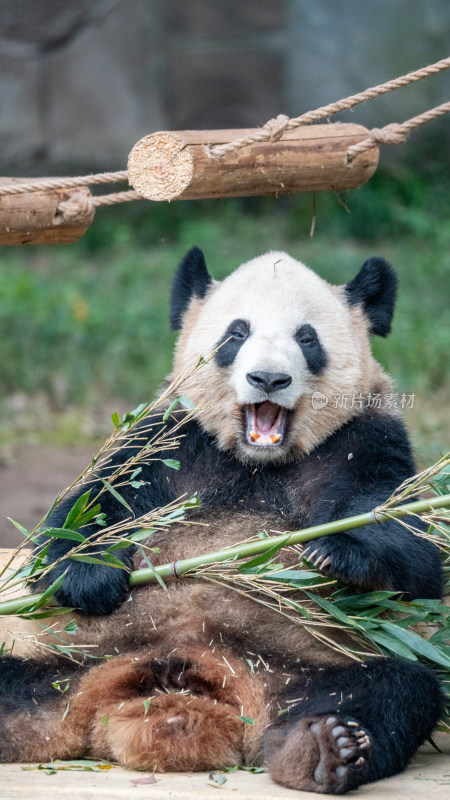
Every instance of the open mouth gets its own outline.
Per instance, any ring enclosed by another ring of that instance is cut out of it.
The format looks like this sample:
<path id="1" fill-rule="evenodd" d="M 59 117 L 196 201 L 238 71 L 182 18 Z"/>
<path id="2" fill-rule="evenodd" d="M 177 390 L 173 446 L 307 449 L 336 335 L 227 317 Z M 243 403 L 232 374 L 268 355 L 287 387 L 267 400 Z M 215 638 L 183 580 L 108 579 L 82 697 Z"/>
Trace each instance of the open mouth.
<path id="1" fill-rule="evenodd" d="M 287 409 L 268 401 L 260 403 L 252 404 L 244 406 L 246 433 L 246 440 L 250 445 L 276 447 L 282 444 L 284 436 L 287 413 Z"/>

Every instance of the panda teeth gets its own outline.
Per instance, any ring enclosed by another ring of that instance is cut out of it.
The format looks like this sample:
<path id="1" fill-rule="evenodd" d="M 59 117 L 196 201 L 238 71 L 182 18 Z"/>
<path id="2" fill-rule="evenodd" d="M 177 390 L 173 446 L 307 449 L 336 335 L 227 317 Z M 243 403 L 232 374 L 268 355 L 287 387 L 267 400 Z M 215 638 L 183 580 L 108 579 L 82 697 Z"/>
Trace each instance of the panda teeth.
<path id="1" fill-rule="evenodd" d="M 250 404 L 244 407 L 245 416 L 246 438 L 249 444 L 255 446 L 275 447 L 280 445 L 283 440 L 287 411 L 282 407 L 274 403 L 270 403 L 272 415 L 272 424 L 268 425 L 268 420 L 270 424 L 270 409 L 266 408 L 269 401 L 259 402 L 261 403 Z M 266 405 L 262 418 L 258 421 L 258 411 Z"/>

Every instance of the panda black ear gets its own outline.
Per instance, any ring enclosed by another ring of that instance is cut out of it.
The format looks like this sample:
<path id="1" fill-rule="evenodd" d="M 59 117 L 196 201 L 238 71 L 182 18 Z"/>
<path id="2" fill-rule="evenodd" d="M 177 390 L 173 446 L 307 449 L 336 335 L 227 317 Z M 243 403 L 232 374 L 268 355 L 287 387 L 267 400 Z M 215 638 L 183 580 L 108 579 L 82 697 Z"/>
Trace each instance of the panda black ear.
<path id="1" fill-rule="evenodd" d="M 192 247 L 179 264 L 172 284 L 170 316 L 170 323 L 173 330 L 177 330 L 181 328 L 183 315 L 187 308 L 191 299 L 194 295 L 200 298 L 204 297 L 208 288 L 212 284 L 212 279 L 207 270 L 203 252 L 197 247 Z"/>
<path id="2" fill-rule="evenodd" d="M 391 265 L 383 258 L 374 257 L 365 262 L 358 273 L 345 287 L 346 296 L 350 305 L 361 305 L 370 322 L 370 333 L 384 337 L 390 332 L 396 296 L 397 284 L 397 277 Z"/>

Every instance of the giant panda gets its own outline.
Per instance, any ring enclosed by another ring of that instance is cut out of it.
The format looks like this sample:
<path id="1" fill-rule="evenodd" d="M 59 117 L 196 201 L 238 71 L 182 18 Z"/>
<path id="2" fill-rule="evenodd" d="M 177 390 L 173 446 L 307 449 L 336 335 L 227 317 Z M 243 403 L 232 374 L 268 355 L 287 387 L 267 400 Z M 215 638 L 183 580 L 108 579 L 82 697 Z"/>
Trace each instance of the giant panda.
<path id="1" fill-rule="evenodd" d="M 164 770 L 216 769 L 235 764 L 265 764 L 273 779 L 286 787 L 338 794 L 402 770 L 437 722 L 444 702 L 439 681 L 429 669 L 416 662 L 379 656 L 361 663 L 350 658 L 345 649 L 329 646 L 303 626 L 226 587 L 194 578 L 169 581 L 167 594 L 158 586 L 146 586 L 129 593 L 127 571 L 66 559 L 71 542 L 53 539 L 46 556 L 56 564 L 51 579 L 66 572 L 56 598 L 62 605 L 78 609 L 79 641 L 95 647 L 95 658 L 76 664 L 55 656 L 21 659 L 6 655 L 0 660 L 1 724 L 0 756 L 5 761 L 89 757 L 115 759 L 125 767 Z M 141 445 L 164 429 L 177 432 L 168 455 L 181 461 L 179 472 L 168 467 L 160 457 L 144 463 L 139 486 L 123 486 L 122 495 L 136 516 L 197 491 L 202 503 L 192 526 L 177 523 L 152 537 L 156 564 L 210 551 L 244 540 L 262 528 L 269 532 L 292 530 L 368 511 L 386 499 L 415 470 L 407 435 L 398 413 L 385 402 L 393 384 L 370 353 L 370 335 L 386 336 L 390 330 L 396 291 L 396 275 L 386 260 L 371 257 L 348 284 L 334 287 L 285 252 L 269 252 L 244 264 L 220 283 L 209 275 L 202 251 L 193 247 L 181 261 L 172 284 L 171 326 L 179 331 L 171 377 L 187 373 L 183 391 L 196 405 L 180 431 L 180 411 L 163 420 L 161 408 L 144 421 L 139 433 Z M 314 540 L 302 553 L 307 563 L 356 590 L 393 590 L 408 598 L 439 598 L 442 588 L 441 562 L 437 547 L 393 521 Z M 56 507 L 46 524 L 60 527 L 77 497 L 87 490 L 85 481 Z M 112 494 L 104 493 L 101 507 L 110 525 L 130 513 Z M 129 569 L 140 566 L 130 548 L 114 552 Z M 282 552 L 283 564 L 297 563 L 302 556 L 292 548 Z M 126 460 L 131 444 L 116 452 L 114 464 Z M 92 523 L 82 529 L 95 540 L 99 528 Z M 359 397 L 359 402 L 334 402 L 333 397 Z M 87 483 L 95 488 L 107 470 Z M 335 633 L 335 644 L 345 641 L 345 632 Z M 190 370 L 203 355 L 202 369 Z"/>

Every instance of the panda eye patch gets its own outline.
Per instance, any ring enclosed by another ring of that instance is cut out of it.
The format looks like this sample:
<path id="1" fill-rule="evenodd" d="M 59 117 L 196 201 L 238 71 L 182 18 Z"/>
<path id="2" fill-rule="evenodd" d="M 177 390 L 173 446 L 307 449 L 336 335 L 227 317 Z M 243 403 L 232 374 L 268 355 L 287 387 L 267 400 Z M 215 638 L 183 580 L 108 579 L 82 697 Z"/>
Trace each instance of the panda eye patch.
<path id="1" fill-rule="evenodd" d="M 301 349 L 309 370 L 312 374 L 317 375 L 321 373 L 325 367 L 327 362 L 327 355 L 321 343 L 313 326 L 309 324 L 303 324 L 296 332 L 294 337 Z"/>
<path id="2" fill-rule="evenodd" d="M 240 348 L 250 334 L 250 326 L 248 322 L 244 320 L 238 319 L 232 321 L 228 326 L 225 332 L 215 347 L 218 351 L 215 356 L 218 365 L 224 367 L 232 364 Z"/>

